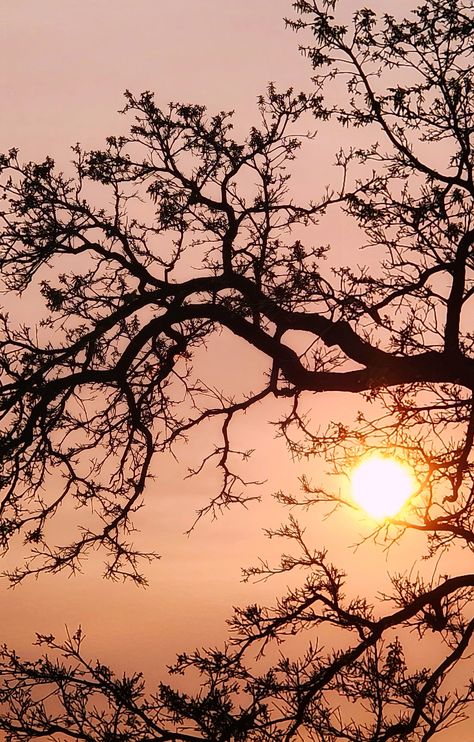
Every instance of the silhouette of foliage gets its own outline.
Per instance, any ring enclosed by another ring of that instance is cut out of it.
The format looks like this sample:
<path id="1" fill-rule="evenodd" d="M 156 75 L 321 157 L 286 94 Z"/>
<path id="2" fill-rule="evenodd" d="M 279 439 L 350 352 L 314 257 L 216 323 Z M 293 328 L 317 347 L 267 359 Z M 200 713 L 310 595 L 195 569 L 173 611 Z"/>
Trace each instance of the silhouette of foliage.
<path id="1" fill-rule="evenodd" d="M 133 514 L 142 506 L 153 455 L 170 449 L 192 429 L 213 417 L 222 419 L 221 438 L 203 465 L 214 459 L 221 472 L 221 488 L 197 517 L 245 500 L 247 487 L 235 460 L 248 454 L 232 449 L 232 419 L 267 396 L 282 398 L 288 406 L 279 428 L 294 456 L 321 455 L 340 473 L 368 449 L 404 457 L 415 470 L 420 489 L 404 512 L 377 525 L 372 538 L 388 546 L 412 530 L 426 534 L 426 557 L 438 557 L 455 544 L 470 556 L 474 541 L 473 441 L 474 339 L 469 320 L 474 291 L 473 158 L 473 7 L 464 0 L 429 0 L 403 19 L 359 9 L 349 23 L 336 0 L 297 0 L 289 25 L 301 34 L 315 74 L 313 93 L 278 92 L 272 84 L 259 102 L 260 122 L 242 142 L 233 138 L 231 112 L 210 116 L 202 105 L 157 106 L 152 93 L 126 96 L 125 114 L 135 117 L 129 136 L 109 137 L 104 150 L 87 152 L 75 147 L 74 178 L 57 172 L 52 161 L 22 164 L 15 150 L 1 158 L 3 204 L 1 262 L 5 289 L 14 295 L 39 289 L 46 308 L 36 327 L 17 326 L 7 314 L 2 315 L 1 366 L 2 461 L 1 544 L 4 551 L 18 534 L 30 549 L 26 561 L 9 575 L 13 585 L 34 573 L 76 570 L 92 548 L 106 553 L 106 576 L 143 582 L 141 560 L 154 558 L 133 547 Z M 80 631 L 61 645 L 52 637 L 38 637 L 50 654 L 32 663 L 3 648 L 0 727 L 11 741 L 55 735 L 82 740 L 336 741 L 426 740 L 466 717 L 474 682 L 450 691 L 445 681 L 471 644 L 474 573 L 446 574 L 429 582 L 416 575 L 392 577 L 392 592 L 373 605 L 364 597 L 349 597 L 344 573 L 309 543 L 295 515 L 272 535 L 295 547 L 274 566 L 264 562 L 245 572 L 247 579 L 306 571 L 304 584 L 289 590 L 272 608 L 255 605 L 234 611 L 227 646 L 180 656 L 172 672 L 199 671 L 203 685 L 194 697 L 164 684 L 147 696 L 141 676 L 117 678 L 110 669 L 83 657 Z M 191 361 L 212 335 L 224 330 L 242 339 L 268 359 L 268 373 L 253 394 L 228 398 L 195 377 Z M 302 205 L 291 195 L 290 167 L 307 135 L 299 133 L 311 118 L 345 127 L 356 144 L 338 153 L 339 185 Z M 369 267 L 339 264 L 331 271 L 323 264 L 328 248 L 308 246 L 302 239 L 331 207 L 356 220 L 373 252 Z M 328 391 L 357 395 L 363 408 L 351 426 L 335 422 L 323 431 L 304 414 L 304 395 Z M 77 531 L 59 547 L 48 539 L 49 523 L 68 500 L 78 507 Z M 302 497 L 280 493 L 281 502 L 295 508 L 327 503 L 347 508 L 340 496 L 304 481 Z M 427 646 L 426 666 L 414 668 L 403 641 L 410 632 Z M 327 652 L 318 642 L 318 629 L 327 625 L 337 632 L 337 648 Z M 285 648 L 291 636 L 309 637 L 306 652 L 295 658 Z M 312 338 L 305 353 L 294 351 L 299 335 Z M 62 475 L 63 489 L 48 487 L 49 478 Z M 430 653 L 434 637 L 444 654 Z"/>

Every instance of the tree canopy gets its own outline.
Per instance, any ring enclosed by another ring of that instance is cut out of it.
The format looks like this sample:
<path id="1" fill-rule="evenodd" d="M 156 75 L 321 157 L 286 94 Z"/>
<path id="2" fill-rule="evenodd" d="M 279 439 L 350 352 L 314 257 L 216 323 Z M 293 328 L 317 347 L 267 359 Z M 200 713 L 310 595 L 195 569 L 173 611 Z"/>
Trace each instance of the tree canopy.
<path id="1" fill-rule="evenodd" d="M 240 141 L 233 136 L 231 112 L 210 115 L 202 105 L 159 105 L 151 93 L 126 94 L 125 115 L 132 119 L 129 135 L 109 137 L 103 150 L 86 152 L 75 146 L 74 175 L 59 173 L 52 160 L 24 164 L 15 149 L 1 157 L 2 190 L 0 263 L 5 291 L 12 296 L 37 290 L 45 308 L 36 325 L 20 326 L 4 312 L 0 345 L 1 473 L 0 536 L 3 551 L 20 535 L 28 548 L 27 560 L 9 575 L 13 585 L 41 572 L 75 571 L 90 551 L 99 548 L 106 554 L 106 576 L 143 582 L 142 561 L 154 558 L 133 544 L 133 516 L 145 502 L 151 461 L 209 418 L 221 419 L 221 437 L 208 457 L 221 469 L 221 486 L 199 516 L 245 500 L 245 481 L 232 444 L 232 418 L 266 397 L 283 398 L 287 406 L 279 427 L 293 455 L 322 455 L 338 472 L 372 449 L 405 458 L 416 473 L 418 489 L 404 513 L 381 522 L 373 535 L 389 544 L 413 529 L 426 534 L 426 557 L 441 558 L 448 548 L 463 548 L 468 561 L 474 541 L 474 425 L 473 244 L 473 10 L 471 2 L 430 0 L 401 20 L 361 8 L 348 22 L 335 0 L 297 1 L 289 25 L 299 32 L 314 72 L 312 90 L 280 92 L 273 83 L 258 103 L 260 122 Z M 449 692 L 444 681 L 470 646 L 474 623 L 470 610 L 474 573 L 446 574 L 429 582 L 416 575 L 393 577 L 392 593 L 374 606 L 363 596 L 347 599 L 344 573 L 331 563 L 324 549 L 312 547 L 294 515 L 275 535 L 291 541 L 297 552 L 273 566 L 263 562 L 247 575 L 262 577 L 305 569 L 307 579 L 269 608 L 257 605 L 236 610 L 227 647 L 179 656 L 174 672 L 198 669 L 203 684 L 194 697 L 164 684 L 147 696 L 141 676 L 118 678 L 108 668 L 83 658 L 80 632 L 60 646 L 54 637 L 40 637 L 50 654 L 38 662 L 25 661 L 3 648 L 0 727 L 15 741 L 56 734 L 78 740 L 277 740 L 427 740 L 465 715 L 474 692 L 473 681 Z M 255 393 L 230 397 L 212 390 L 193 373 L 193 360 L 213 334 L 225 331 L 237 336 L 267 359 L 267 375 L 254 381 Z M 313 122 L 343 127 L 349 144 L 338 152 L 334 184 L 301 204 L 291 191 L 292 163 L 312 133 Z M 332 208 L 355 220 L 371 253 L 370 266 L 345 265 L 342 245 L 314 246 L 318 222 Z M 304 415 L 303 394 L 329 391 L 360 397 L 362 409 L 351 426 L 336 422 L 323 431 Z M 434 634 L 445 649 L 441 660 L 413 669 L 405 656 L 403 636 L 413 631 L 428 645 Z M 58 546 L 48 538 L 50 522 L 69 500 L 79 508 L 67 544 Z M 302 498 L 280 494 L 286 505 L 316 508 L 319 501 L 347 507 L 340 496 L 305 482 Z M 317 643 L 318 629 L 327 624 L 340 633 L 337 649 L 327 652 Z M 286 638 L 296 634 L 308 640 L 303 656 L 285 655 Z"/>

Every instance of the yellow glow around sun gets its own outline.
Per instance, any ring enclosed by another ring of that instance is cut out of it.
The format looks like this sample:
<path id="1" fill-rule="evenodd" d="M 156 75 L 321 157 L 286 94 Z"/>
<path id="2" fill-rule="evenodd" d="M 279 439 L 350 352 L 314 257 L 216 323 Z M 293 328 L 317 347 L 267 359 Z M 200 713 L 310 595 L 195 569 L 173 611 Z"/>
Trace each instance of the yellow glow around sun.
<path id="1" fill-rule="evenodd" d="M 351 481 L 352 497 L 371 517 L 381 519 L 396 515 L 416 489 L 416 481 L 408 466 L 393 458 L 378 456 L 370 456 L 362 461 L 352 472 Z"/>

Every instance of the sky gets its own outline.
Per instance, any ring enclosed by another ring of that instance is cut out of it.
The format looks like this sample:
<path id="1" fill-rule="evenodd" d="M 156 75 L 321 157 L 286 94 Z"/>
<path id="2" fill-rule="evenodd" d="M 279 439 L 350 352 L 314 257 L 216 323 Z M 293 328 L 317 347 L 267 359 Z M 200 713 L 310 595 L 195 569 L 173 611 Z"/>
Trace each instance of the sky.
<path id="1" fill-rule="evenodd" d="M 307 88 L 312 70 L 298 51 L 298 38 L 284 26 L 283 16 L 293 14 L 289 0 L 132 0 L 42 0 L 38 2 L 0 0 L 0 151 L 19 146 L 23 158 L 39 160 L 49 153 L 67 170 L 71 145 L 78 141 L 85 147 L 99 147 L 106 136 L 126 130 L 126 121 L 117 112 L 123 105 L 123 91 L 155 90 L 158 100 L 204 103 L 211 110 L 236 110 L 236 129 L 244 131 L 256 120 L 256 98 L 272 80 L 280 87 Z M 237 424 L 237 437 L 254 443 L 258 450 L 249 467 L 251 478 L 268 480 L 261 490 L 264 502 L 201 524 L 189 538 L 183 534 L 193 521 L 193 514 L 217 485 L 216 474 L 209 470 L 201 479 L 184 480 L 188 467 L 198 464 L 199 454 L 211 442 L 212 430 L 192 439 L 177 463 L 169 458 L 155 463 L 156 479 L 148 488 L 146 508 L 138 518 L 144 544 L 159 551 L 163 558 L 146 571 L 150 586 L 145 590 L 102 580 L 100 558 L 93 557 L 84 566 L 84 573 L 73 578 L 47 576 L 11 591 L 1 582 L 0 638 L 21 652 L 31 654 L 35 631 L 63 636 L 65 625 L 74 630 L 80 623 L 87 635 L 86 651 L 119 669 L 144 670 L 148 679 L 157 680 L 178 651 L 218 642 L 225 634 L 224 622 L 234 605 L 269 599 L 278 591 L 273 584 L 247 585 L 240 582 L 240 568 L 276 553 L 276 547 L 264 539 L 261 528 L 281 522 L 287 515 L 269 496 L 279 488 L 297 492 L 299 475 L 321 476 L 311 461 L 293 463 L 267 421 L 274 418 L 276 407 L 261 405 Z M 333 550 L 340 566 L 355 566 L 362 586 L 376 592 L 387 566 L 382 558 L 368 570 L 368 552 L 349 548 L 368 527 L 354 517 L 338 516 L 330 521 L 315 519 L 310 523 L 316 542 Z M 324 184 L 328 162 L 341 143 L 325 130 L 321 139 L 326 159 L 307 160 L 297 166 L 297 188 L 303 193 L 317 192 Z M 199 362 L 231 381 L 235 363 L 222 363 L 222 358 L 234 358 L 235 345 L 227 336 Z M 334 241 L 349 250 L 356 232 L 343 221 L 336 220 L 325 226 Z M 252 379 L 263 371 L 257 354 L 239 353 L 239 374 Z M 347 403 L 329 395 L 317 404 L 318 419 L 329 419 L 333 410 Z M 26 320 L 36 309 L 26 302 L 17 310 Z M 389 8 L 391 3 L 379 0 L 380 8 Z"/>
<path id="2" fill-rule="evenodd" d="M 236 119 L 244 132 L 255 119 L 256 99 L 272 78 L 285 88 L 297 82 L 308 83 L 309 65 L 298 55 L 296 38 L 285 28 L 282 18 L 290 10 L 288 2 L 271 0 L 234 3 L 149 0 L 105 2 L 49 0 L 37 3 L 1 3 L 0 56 L 0 87 L 4 110 L 0 124 L 0 150 L 18 147 L 23 158 L 39 160 L 48 153 L 66 170 L 71 157 L 70 146 L 79 140 L 84 147 L 100 147 L 106 135 L 123 132 L 127 123 L 117 112 L 124 105 L 123 91 L 155 90 L 159 100 L 204 103 L 211 110 L 236 109 Z M 182 482 L 188 467 L 197 464 L 197 449 L 184 452 L 179 467 L 169 461 L 157 464 L 156 492 L 149 493 L 143 538 L 163 555 L 160 561 L 147 575 L 151 584 L 146 593 L 128 585 L 104 583 L 100 576 L 101 562 L 92 558 L 81 576 L 71 579 L 51 577 L 5 593 L 0 622 L 2 637 L 20 650 L 29 650 L 35 631 L 61 633 L 82 623 L 92 652 L 100 650 L 104 659 L 123 661 L 123 647 L 128 645 L 127 663 L 139 667 L 149 663 L 151 641 L 160 635 L 157 649 L 169 663 L 178 649 L 193 647 L 222 633 L 224 618 L 229 615 L 232 603 L 248 600 L 240 583 L 240 569 L 257 555 L 251 544 L 261 541 L 262 516 L 258 523 L 253 509 L 212 524 L 206 523 L 190 538 L 183 535 L 194 520 L 194 512 L 217 482 L 213 472 L 199 481 Z M 269 454 L 275 444 L 270 430 L 257 415 L 251 426 L 265 429 Z M 35 309 L 26 298 L 15 311 L 27 322 Z M 260 360 L 248 357 L 248 373 L 253 375 Z M 212 569 L 217 559 L 222 566 L 221 574 Z"/>

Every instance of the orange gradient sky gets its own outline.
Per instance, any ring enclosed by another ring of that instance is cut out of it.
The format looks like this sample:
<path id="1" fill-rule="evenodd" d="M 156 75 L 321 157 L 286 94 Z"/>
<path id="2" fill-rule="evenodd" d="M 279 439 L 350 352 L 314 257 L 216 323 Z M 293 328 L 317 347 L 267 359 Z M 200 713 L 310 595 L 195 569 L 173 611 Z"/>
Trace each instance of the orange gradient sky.
<path id="1" fill-rule="evenodd" d="M 85 148 L 100 147 L 106 135 L 126 132 L 127 120 L 116 113 L 123 105 L 123 91 L 154 90 L 160 102 L 173 100 L 206 104 L 211 111 L 235 109 L 237 134 L 257 122 L 256 99 L 271 79 L 280 87 L 309 88 L 311 66 L 298 52 L 298 38 L 284 26 L 283 17 L 293 14 L 289 0 L 114 0 L 110 3 L 99 0 L 2 0 L 1 7 L 0 48 L 0 152 L 16 145 L 23 159 L 40 159 L 49 153 L 67 171 L 71 145 L 79 141 Z M 293 462 L 267 421 L 277 418 L 282 407 L 265 402 L 235 423 L 236 439 L 258 449 L 248 468 L 248 479 L 268 479 L 260 489 L 262 503 L 226 513 L 216 522 L 204 521 L 189 538 L 183 534 L 192 522 L 194 512 L 219 485 L 212 468 L 199 478 L 183 481 L 188 469 L 213 448 L 211 426 L 191 437 L 188 446 L 182 448 L 180 461 L 155 458 L 156 480 L 149 485 L 145 508 L 138 517 L 144 547 L 158 550 L 163 558 L 145 571 L 150 584 L 147 590 L 101 580 L 100 554 L 84 563 L 84 573 L 73 578 L 48 576 L 11 590 L 0 581 L 2 608 L 0 615 L 0 640 L 29 655 L 36 631 L 63 637 L 65 624 L 73 631 L 80 623 L 87 637 L 86 652 L 120 669 L 141 670 L 153 681 L 163 676 L 163 665 L 172 662 L 176 652 L 208 644 L 216 645 L 225 636 L 225 621 L 234 605 L 270 599 L 280 591 L 276 583 L 249 585 L 240 583 L 240 569 L 279 552 L 277 544 L 267 542 L 261 528 L 281 523 L 288 514 L 269 497 L 278 489 L 298 492 L 298 477 L 304 474 L 313 479 L 321 475 L 321 465 L 311 461 Z M 334 562 L 354 574 L 352 587 L 374 595 L 383 583 L 387 565 L 382 554 L 375 561 L 369 544 L 355 553 L 349 547 L 369 532 L 370 526 L 361 516 L 345 512 L 323 522 L 320 511 L 305 516 L 317 548 L 328 547 Z M 198 360 L 203 373 L 216 385 L 222 378 L 230 388 L 244 378 L 254 390 L 265 366 L 259 357 L 225 334 Z M 296 192 L 316 198 L 326 185 L 332 156 L 342 144 L 328 128 L 313 146 L 314 159 L 295 164 Z M 318 240 L 323 244 L 331 240 L 336 250 L 350 252 L 357 247 L 357 229 L 335 215 L 326 219 Z M 348 400 L 333 394 L 307 402 L 323 425 L 333 415 L 348 414 Z M 393 573 L 412 563 L 419 537 L 413 535 L 389 553 Z M 26 297 L 16 311 L 23 322 L 35 314 L 35 307 Z M 372 4 L 384 11 L 401 6 L 391 0 L 379 0 Z M 238 345 L 240 365 L 237 369 L 232 357 Z M 316 155 L 319 146 L 326 153 L 323 161 Z M 14 553 L 4 561 L 7 567 L 14 563 Z M 348 12 L 358 6 L 351 0 L 347 4 Z M 458 739 L 454 736 L 440 735 L 440 740 Z"/>

